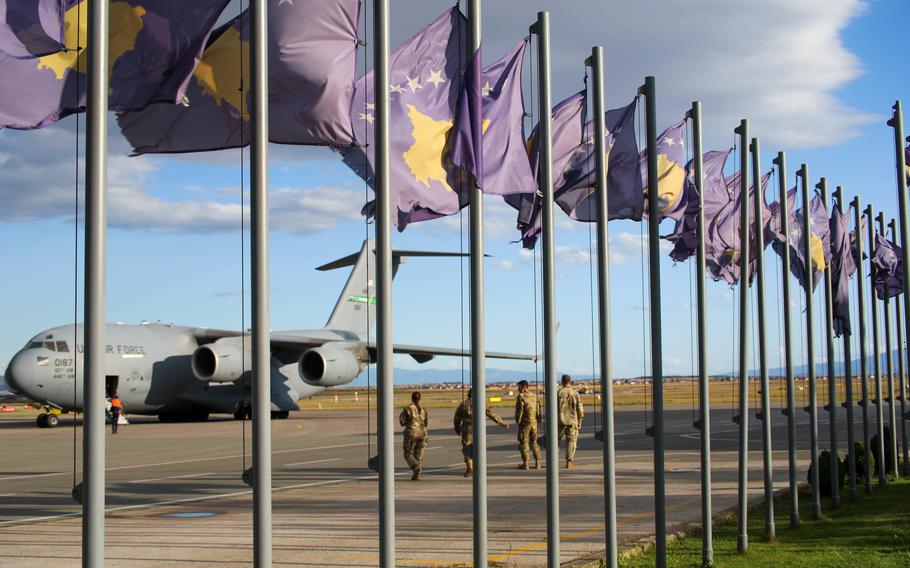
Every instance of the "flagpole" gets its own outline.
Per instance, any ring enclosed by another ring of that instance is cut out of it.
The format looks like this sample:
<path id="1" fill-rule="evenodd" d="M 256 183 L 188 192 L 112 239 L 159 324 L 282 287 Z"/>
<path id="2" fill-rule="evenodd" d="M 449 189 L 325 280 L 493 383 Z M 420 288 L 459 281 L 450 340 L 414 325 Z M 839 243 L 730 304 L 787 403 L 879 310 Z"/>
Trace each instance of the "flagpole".
<path id="1" fill-rule="evenodd" d="M 738 453 L 739 457 L 738 472 L 738 534 L 737 549 L 739 553 L 745 553 L 748 549 L 748 529 L 747 525 L 748 503 L 748 433 L 749 329 L 749 273 L 750 269 L 749 256 L 749 168 L 748 119 L 742 119 L 740 126 L 733 131 L 740 137 L 740 201 L 741 205 L 740 232 L 740 271 L 739 280 L 740 302 L 740 321 L 739 338 L 740 342 L 739 365 L 739 409 L 738 420 L 739 440 Z"/>
<path id="2" fill-rule="evenodd" d="M 596 168 L 598 283 L 601 387 L 601 402 L 603 426 L 603 459 L 605 514 L 605 551 L 607 568 L 616 568 L 618 564 L 616 513 L 614 421 L 611 350 L 611 327 L 610 294 L 608 207 L 606 127 L 605 123 L 603 46 L 592 47 L 592 54 L 586 63 L 592 68 L 595 153 Z"/>
<path id="3" fill-rule="evenodd" d="M 665 568 L 667 539 L 666 530 L 665 459 L 664 438 L 663 382 L 662 359 L 662 327 L 660 273 L 659 229 L 660 220 L 659 207 L 659 177 L 657 149 L 656 100 L 655 78 L 648 75 L 643 86 L 639 88 L 639 94 L 645 94 L 646 108 L 648 195 L 648 242 L 650 293 L 651 356 L 653 413 L 654 457 L 655 509 L 656 544 L 656 567 Z"/>
<path id="4" fill-rule="evenodd" d="M 897 399 L 900 403 L 900 418 L 903 455 L 903 470 L 899 474 L 907 476 L 907 464 L 909 455 L 906 425 L 905 384 L 904 330 L 902 324 L 902 296 L 899 294 L 894 297 L 895 305 L 895 326 L 897 343 L 898 381 L 898 388 L 899 394 Z M 895 219 L 889 221 L 892 238 L 896 243 L 898 237 Z M 892 407 L 894 404 L 894 395 L 892 390 Z M 897 433 L 892 432 L 896 443 Z M 895 469 L 897 469 L 897 461 L 895 461 Z"/>
<path id="5" fill-rule="evenodd" d="M 541 11 L 529 31 L 538 36 L 540 165 L 542 258 L 544 370 L 546 405 L 546 488 L 547 522 L 547 563 L 550 568 L 558 568 L 560 564 L 558 450 L 556 383 L 556 357 L 555 269 L 553 201 L 552 142 L 552 114 L 550 56 L 549 11 Z"/>
<path id="6" fill-rule="evenodd" d="M 389 0 L 374 0 L 374 93 L 375 97 L 374 144 L 376 215 L 376 267 L 377 325 L 378 444 L 379 464 L 379 512 L 380 516 L 379 565 L 384 568 L 395 567 L 395 526 L 394 443 L 393 404 L 394 400 L 392 302 L 391 194 L 389 140 L 390 82 L 389 75 Z"/>
<path id="7" fill-rule="evenodd" d="M 888 416 L 891 434 L 891 442 L 887 450 L 892 458 L 892 473 L 897 477 L 898 454 L 896 432 L 895 394 L 893 386 L 892 330 L 891 328 L 890 301 L 887 290 L 882 300 L 883 316 L 883 323 L 885 339 L 885 370 L 887 378 L 887 388 Z M 884 215 L 881 211 L 877 217 L 879 228 L 879 232 L 884 238 L 885 234 L 885 224 Z"/>
<path id="8" fill-rule="evenodd" d="M 801 179 L 801 184 L 803 200 L 803 236 L 802 240 L 804 263 L 804 272 L 803 285 L 805 290 L 807 345 L 807 376 L 809 384 L 810 444 L 811 455 L 810 459 L 812 475 L 810 482 L 812 493 L 812 514 L 814 519 L 819 519 L 821 515 L 821 508 L 819 484 L 817 403 L 813 323 L 813 304 L 812 300 L 813 292 L 814 269 L 811 253 L 811 228 L 812 222 L 810 208 L 810 191 L 808 185 L 808 168 L 807 164 L 803 164 L 797 174 Z"/>
<path id="9" fill-rule="evenodd" d="M 829 412 L 830 471 L 831 481 L 831 507 L 838 507 L 840 503 L 839 478 L 839 458 L 838 454 L 836 413 L 837 405 L 836 389 L 835 348 L 833 330 L 833 298 L 830 263 L 826 263 L 823 275 L 825 302 L 825 325 L 827 356 L 828 405 L 826 405 Z M 828 200 L 827 179 L 822 177 L 816 187 L 820 192 L 821 197 L 826 209 L 830 211 Z"/>
<path id="10" fill-rule="evenodd" d="M 767 358 L 766 331 L 764 262 L 763 207 L 764 197 L 761 188 L 761 169 L 760 140 L 756 136 L 751 143 L 753 181 L 755 188 L 753 203 L 755 208 L 756 258 L 756 292 L 757 296 L 759 361 L 761 377 L 762 403 L 761 415 L 763 435 L 763 456 L 765 527 L 765 539 L 775 538 L 773 467 L 772 457 L 770 388 Z"/>
<path id="11" fill-rule="evenodd" d="M 789 209 L 786 182 L 786 174 L 787 170 L 785 153 L 780 151 L 773 162 L 778 168 L 779 197 L 781 221 L 781 232 L 785 238 L 785 244 L 782 248 L 781 262 L 782 266 L 781 272 L 784 310 L 784 330 L 787 406 L 786 412 L 788 429 L 788 455 L 789 477 L 790 514 L 790 528 L 797 528 L 800 524 L 798 502 L 798 488 L 796 424 L 794 374 L 793 369 L 791 328 L 790 291 L 790 278 Z"/>
<path id="12" fill-rule="evenodd" d="M 852 324 L 848 331 L 844 329 L 843 338 L 843 349 L 846 399 L 844 405 L 846 410 L 847 432 L 847 452 L 850 502 L 858 501 L 856 470 L 854 412 L 853 387 L 851 344 L 852 330 Z M 844 214 L 844 198 L 842 186 L 837 186 L 834 196 L 839 213 Z M 845 238 L 850 238 L 848 229 Z"/>
<path id="13" fill-rule="evenodd" d="M 895 298 L 895 326 L 897 334 L 898 364 L 898 371 L 899 383 L 898 383 L 900 406 L 900 418 L 903 455 L 903 462 L 904 466 L 901 474 L 907 477 L 908 473 L 907 464 L 910 458 L 908 444 L 906 421 L 906 397 L 907 393 L 906 384 L 906 366 L 905 354 L 902 306 L 903 302 L 903 296 L 899 294 Z M 891 233 L 897 238 L 894 229 Z"/>
<path id="14" fill-rule="evenodd" d="M 897 174 L 897 184 L 900 231 L 900 243 L 902 255 L 902 266 L 906 267 L 910 266 L 910 227 L 908 227 L 907 178 L 906 161 L 903 147 L 904 141 L 902 106 L 901 101 L 897 100 L 893 106 L 893 118 L 887 122 L 894 129 L 895 159 Z M 910 300 L 910 279 L 904 277 L 903 286 L 904 297 L 903 302 L 904 314 L 903 319 L 905 336 L 910 342 Z M 905 444 L 904 475 L 910 474 L 910 465 Z M 902 392 L 902 429 L 906 429 L 905 423 L 906 417 L 904 410 L 904 397 L 906 393 Z M 899 346 L 901 360 L 910 363 L 903 345 Z"/>
<path id="15" fill-rule="evenodd" d="M 865 310 L 865 281 L 863 265 L 863 255 L 862 213 L 861 202 L 859 196 L 855 196 L 851 204 L 854 210 L 854 216 L 856 241 L 855 245 L 856 249 L 855 254 L 857 265 L 857 302 L 859 325 L 860 369 L 862 396 L 863 438 L 865 471 L 864 472 L 864 489 L 866 494 L 871 495 L 873 491 L 871 465 L 872 455 L 870 444 L 869 405 L 867 342 L 867 336 Z"/>
<path id="16" fill-rule="evenodd" d="M 106 321 L 107 164 L 109 4 L 105 2 L 89 2 L 88 38 L 86 159 L 85 252 L 85 277 L 84 373 L 83 386 L 84 405 L 82 518 L 82 563 L 84 568 L 100 568 L 104 566 L 105 544 L 105 378 Z"/>
<path id="17" fill-rule="evenodd" d="M 713 513 L 711 489 L 711 442 L 709 381 L 707 345 L 707 324 L 705 258 L 704 177 L 702 136 L 701 101 L 695 101 L 686 116 L 693 122 L 693 131 L 695 183 L 699 198 L 697 225 L 696 274 L 696 284 L 698 319 L 697 330 L 698 338 L 699 386 L 699 412 L 701 475 L 702 535 L 702 566 L 709 566 L 713 565 Z"/>
<path id="18" fill-rule="evenodd" d="M 481 568 L 487 566 L 487 463 L 486 414 L 485 331 L 484 284 L 484 238 L 483 193 L 472 178 L 471 183 L 470 227 L 470 254 L 471 276 L 470 287 L 471 323 L 471 381 L 473 396 L 472 404 L 473 458 L 474 463 L 473 484 L 473 552 L 474 566 Z M 481 0 L 469 0 L 468 6 L 469 14 L 468 42 L 469 46 L 468 61 L 481 46 Z M 474 142 L 482 145 L 482 139 Z"/>
<path id="19" fill-rule="evenodd" d="M 250 212 L 251 216 L 252 320 L 252 380 L 254 385 L 252 394 L 253 464 L 254 535 L 254 565 L 258 568 L 269 568 L 272 563 L 272 520 L 271 405 L 271 358 L 269 317 L 268 204 L 268 47 L 267 43 L 268 5 L 266 0 L 251 0 L 251 44 L 250 65 L 252 106 L 251 167 L 251 193 Z"/>
<path id="20" fill-rule="evenodd" d="M 870 291 L 873 334 L 873 359 L 876 395 L 876 427 L 878 435 L 877 460 L 880 466 L 878 480 L 880 486 L 886 485 L 883 411 L 881 376 L 881 357 L 879 343 L 879 333 L 878 308 L 876 299 L 874 275 L 876 269 L 871 260 L 874 256 L 876 248 L 874 221 L 874 207 L 870 204 L 866 210 L 868 227 L 870 266 Z"/>

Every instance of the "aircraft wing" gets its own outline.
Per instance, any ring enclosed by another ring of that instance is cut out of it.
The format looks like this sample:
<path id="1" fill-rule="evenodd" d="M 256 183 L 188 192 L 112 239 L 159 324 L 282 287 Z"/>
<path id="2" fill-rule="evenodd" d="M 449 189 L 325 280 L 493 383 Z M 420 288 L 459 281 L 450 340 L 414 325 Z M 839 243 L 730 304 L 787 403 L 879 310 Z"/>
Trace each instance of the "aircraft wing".
<path id="1" fill-rule="evenodd" d="M 282 360 L 289 362 L 296 359 L 301 352 L 331 342 L 348 341 L 355 342 L 361 340 L 354 333 L 349 337 L 325 337 L 309 336 L 296 333 L 287 333 L 273 332 L 270 337 L 273 354 Z M 437 356 L 471 357 L 471 349 L 433 347 L 398 344 L 393 344 L 393 353 L 408 354 L 418 362 L 422 363 L 427 362 Z M 240 332 L 205 328 L 199 328 L 193 331 L 197 339 L 203 342 L 215 340 L 226 337 L 239 336 Z M 485 357 L 493 359 L 520 360 L 535 361 L 542 358 L 534 355 L 488 351 Z M 377 347 L 375 341 L 371 340 L 367 345 L 367 349 L 370 354 L 371 362 L 376 362 L 376 351 Z"/>
<path id="2" fill-rule="evenodd" d="M 412 356 L 415 360 L 422 363 L 428 361 L 436 356 L 471 357 L 471 349 L 429 347 L 398 344 L 393 344 L 393 353 L 406 354 Z M 486 358 L 499 359 L 522 360 L 536 361 L 538 357 L 533 355 L 487 351 Z M 376 343 L 371 341 L 367 346 L 374 361 L 375 359 Z"/>

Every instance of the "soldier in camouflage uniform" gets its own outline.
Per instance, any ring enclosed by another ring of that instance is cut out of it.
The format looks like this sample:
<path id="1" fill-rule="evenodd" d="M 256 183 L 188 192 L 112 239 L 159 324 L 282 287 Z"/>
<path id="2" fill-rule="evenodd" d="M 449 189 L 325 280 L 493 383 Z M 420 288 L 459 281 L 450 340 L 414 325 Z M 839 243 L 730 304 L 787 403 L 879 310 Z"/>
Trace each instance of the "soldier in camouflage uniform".
<path id="1" fill-rule="evenodd" d="M 465 460 L 466 470 L 464 477 L 471 477 L 473 473 L 473 437 L 472 414 L 472 391 L 470 388 L 467 393 L 467 398 L 457 407 L 454 417 L 454 426 L 455 432 L 461 436 L 462 444 L 462 452 Z M 509 425 L 498 416 L 491 408 L 487 407 L 486 412 L 486 417 L 492 420 L 502 427 L 508 429 Z"/>
<path id="2" fill-rule="evenodd" d="M 424 451 L 427 445 L 428 439 L 427 435 L 428 417 L 428 411 L 420 405 L 421 396 L 420 392 L 413 392 L 411 398 L 411 403 L 401 411 L 399 422 L 404 429 L 403 436 L 404 440 L 403 447 L 404 459 L 413 471 L 412 480 L 418 480 L 422 467 Z"/>
<path id="3" fill-rule="evenodd" d="M 567 441 L 566 464 L 566 469 L 572 469 L 576 450 L 578 433 L 582 425 L 584 410 L 579 395 L 571 385 L 571 376 L 563 375 L 561 381 L 561 387 L 557 392 L 558 414 L 558 436 L 560 440 L 564 435 Z"/>
<path id="4" fill-rule="evenodd" d="M 538 402 L 535 394 L 530 392 L 528 381 L 523 380 L 518 383 L 518 393 L 515 410 L 515 422 L 518 426 L 518 436 L 519 448 L 522 461 L 518 469 L 528 470 L 531 452 L 533 452 L 535 463 L 535 469 L 541 469 L 540 460 L 540 450 L 538 442 Z"/>

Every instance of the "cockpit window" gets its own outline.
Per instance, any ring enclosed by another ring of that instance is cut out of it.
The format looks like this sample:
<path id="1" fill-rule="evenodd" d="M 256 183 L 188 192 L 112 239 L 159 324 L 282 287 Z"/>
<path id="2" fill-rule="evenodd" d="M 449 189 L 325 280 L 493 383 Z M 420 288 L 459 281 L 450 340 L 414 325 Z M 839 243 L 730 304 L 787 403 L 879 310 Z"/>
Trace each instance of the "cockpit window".
<path id="1" fill-rule="evenodd" d="M 43 347 L 51 351 L 56 351 L 56 347 L 54 342 L 52 341 L 46 341 L 43 343 Z"/>
<path id="2" fill-rule="evenodd" d="M 56 350 L 59 352 L 65 353 L 69 352 L 68 344 L 64 341 L 57 341 L 56 344 Z"/>
<path id="3" fill-rule="evenodd" d="M 31 341 L 26 347 L 26 349 L 32 349 L 41 348 L 42 346 L 42 342 L 38 341 Z"/>

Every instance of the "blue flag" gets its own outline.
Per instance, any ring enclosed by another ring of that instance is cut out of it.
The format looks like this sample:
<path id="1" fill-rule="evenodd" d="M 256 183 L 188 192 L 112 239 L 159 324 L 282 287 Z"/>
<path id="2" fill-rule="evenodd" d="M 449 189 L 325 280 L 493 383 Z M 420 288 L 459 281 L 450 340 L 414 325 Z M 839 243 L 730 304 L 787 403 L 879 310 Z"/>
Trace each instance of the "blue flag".
<path id="1" fill-rule="evenodd" d="M 570 165 L 583 139 L 586 104 L 586 91 L 583 90 L 558 103 L 552 110 L 552 168 L 554 193 L 564 186 L 570 174 Z M 505 196 L 505 201 L 518 211 L 517 226 L 521 234 L 521 238 L 524 248 L 533 249 L 541 229 L 540 194 L 536 192 L 515 194 Z M 539 147 L 538 126 L 533 131 L 527 143 L 535 179 L 539 179 L 540 154 Z"/>
<path id="2" fill-rule="evenodd" d="M 56 53 L 64 49 L 64 15 L 67 3 L 63 0 L 0 0 L 0 52 L 17 59 L 29 59 Z M 88 17 L 87 10 L 83 17 Z"/>
<path id="3" fill-rule="evenodd" d="M 354 89 L 357 37 L 360 0 L 270 0 L 268 32 L 269 56 L 269 140 L 276 143 L 308 145 L 347 145 L 352 143 L 351 104 Z M 250 80 L 242 75 L 249 70 L 249 14 L 247 10 L 214 32 L 190 80 L 183 105 L 155 104 L 137 112 L 120 114 L 117 123 L 137 154 L 196 152 L 240 147 L 248 144 L 250 135 Z"/>
<path id="4" fill-rule="evenodd" d="M 630 105 L 605 112 L 608 212 L 609 220 L 623 219 L 640 221 L 644 210 L 644 197 L 639 166 L 639 155 L 634 121 L 637 98 Z M 590 120 L 585 126 L 582 142 L 576 150 L 564 176 L 564 184 L 556 190 L 556 203 L 573 219 L 584 222 L 597 222 L 596 191 L 596 164 L 594 130 L 594 123 Z"/>
<path id="5" fill-rule="evenodd" d="M 393 201 L 392 213 L 395 224 L 401 232 L 409 223 L 457 213 L 466 203 L 470 193 L 468 181 L 448 160 L 449 138 L 456 119 L 464 72 L 469 62 L 465 47 L 467 43 L 467 20 L 456 7 L 448 10 L 395 50 L 390 56 L 390 172 Z M 355 137 L 358 145 L 339 149 L 347 165 L 372 186 L 374 179 L 373 128 L 374 84 L 372 71 L 357 81 L 352 109 Z"/>
<path id="6" fill-rule="evenodd" d="M 110 56 L 109 109 L 117 111 L 138 110 L 154 102 L 181 103 L 213 26 L 229 0 L 121 0 L 110 4 Z M 65 43 L 67 50 L 32 59 L 16 59 L 0 53 L 0 127 L 29 129 L 45 127 L 70 114 L 81 112 L 85 107 L 86 88 L 88 0 L 69 0 L 65 14 Z"/>

